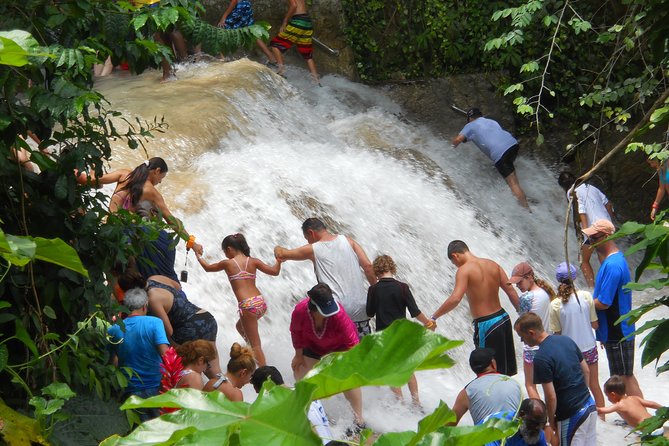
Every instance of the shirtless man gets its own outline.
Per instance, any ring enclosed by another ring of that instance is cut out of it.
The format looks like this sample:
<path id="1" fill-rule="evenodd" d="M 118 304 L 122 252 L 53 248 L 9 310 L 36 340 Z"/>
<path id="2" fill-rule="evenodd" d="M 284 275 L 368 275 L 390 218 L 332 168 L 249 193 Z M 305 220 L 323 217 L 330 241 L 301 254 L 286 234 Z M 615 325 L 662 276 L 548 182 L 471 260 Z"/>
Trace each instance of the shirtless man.
<path id="1" fill-rule="evenodd" d="M 627 395 L 625 381 L 621 376 L 613 375 L 604 383 L 604 392 L 609 400 L 613 405 L 605 408 L 601 407 L 597 408 L 598 413 L 603 415 L 615 412 L 632 427 L 635 428 L 643 421 L 652 416 L 646 408 L 660 409 L 662 405 L 656 402 L 647 400 L 637 396 L 631 395 Z"/>
<path id="2" fill-rule="evenodd" d="M 308 244 L 291 250 L 277 245 L 274 251 L 275 256 L 279 261 L 292 260 L 312 260 L 318 282 L 322 282 L 328 284 L 337 300 L 342 304 L 346 312 L 355 324 L 360 338 L 371 333 L 369 318 L 366 313 L 367 287 L 364 283 L 363 273 L 370 285 L 376 284 L 377 280 L 371 263 L 362 247 L 353 239 L 349 237 L 330 233 L 319 218 L 308 218 L 302 225 L 303 234 Z"/>
<path id="3" fill-rule="evenodd" d="M 466 294 L 469 304 L 474 326 L 474 341 L 475 347 L 494 349 L 498 372 L 511 377 L 517 373 L 512 327 L 509 316 L 501 306 L 498 293 L 499 287 L 506 293 L 514 307 L 518 308 L 519 298 L 512 285 L 508 283 L 508 277 L 502 268 L 494 261 L 476 257 L 470 252 L 468 247 L 463 241 L 455 240 L 449 244 L 447 253 L 450 261 L 458 268 L 456 273 L 454 290 L 442 305 L 432 314 L 433 321 L 454 309 Z"/>
<path id="4" fill-rule="evenodd" d="M 289 6 L 285 17 L 279 29 L 279 34 L 271 40 L 270 46 L 278 63 L 278 74 L 284 76 L 285 71 L 283 54 L 294 45 L 296 45 L 298 53 L 303 57 L 312 76 L 314 81 L 320 85 L 319 81 L 319 77 L 313 57 L 313 44 L 312 40 L 313 32 L 313 23 L 307 11 L 306 5 L 304 0 L 286 0 Z"/>

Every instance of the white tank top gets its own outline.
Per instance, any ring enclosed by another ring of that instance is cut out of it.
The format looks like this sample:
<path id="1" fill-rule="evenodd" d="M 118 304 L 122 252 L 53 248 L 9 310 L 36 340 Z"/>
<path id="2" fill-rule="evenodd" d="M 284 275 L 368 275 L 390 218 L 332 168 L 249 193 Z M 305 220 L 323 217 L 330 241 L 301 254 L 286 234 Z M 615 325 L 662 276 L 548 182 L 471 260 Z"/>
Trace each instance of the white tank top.
<path id="1" fill-rule="evenodd" d="M 361 321 L 369 319 L 366 314 L 366 301 L 367 291 L 358 258 L 348 240 L 345 236 L 339 235 L 334 239 L 330 241 L 320 241 L 313 244 L 314 258 L 314 269 L 318 281 L 329 285 L 335 297 L 343 306 L 347 313 L 353 321 Z"/>

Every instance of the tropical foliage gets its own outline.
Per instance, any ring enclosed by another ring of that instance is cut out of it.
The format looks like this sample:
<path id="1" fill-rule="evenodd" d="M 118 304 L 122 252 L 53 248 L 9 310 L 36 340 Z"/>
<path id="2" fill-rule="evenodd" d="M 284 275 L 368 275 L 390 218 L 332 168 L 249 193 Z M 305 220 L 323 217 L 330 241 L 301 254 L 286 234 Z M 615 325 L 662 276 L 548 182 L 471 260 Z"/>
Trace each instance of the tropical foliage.
<path id="1" fill-rule="evenodd" d="M 591 140 L 599 141 L 601 130 L 612 128 L 622 132 L 628 132 L 628 121 L 637 122 L 651 107 L 657 97 L 666 97 L 667 88 L 666 77 L 669 66 L 667 39 L 669 32 L 669 9 L 665 0 L 617 0 L 602 7 L 601 2 L 590 1 L 554 0 L 550 1 L 526 0 L 497 11 L 491 16 L 494 22 L 511 23 L 506 30 L 486 43 L 485 50 L 503 54 L 513 47 L 521 53 L 522 62 L 510 66 L 513 82 L 505 88 L 504 94 L 512 96 L 519 114 L 528 117 L 537 134 L 537 144 L 541 144 L 546 119 L 559 115 L 566 117 L 571 124 L 585 133 L 582 143 Z"/>
<path id="2" fill-rule="evenodd" d="M 125 211 L 108 216 L 105 197 L 93 184 L 79 185 L 75 179 L 74 170 L 103 173 L 111 156 L 111 140 L 123 140 L 133 149 L 142 147 L 143 142 L 168 126 L 161 118 L 142 122 L 109 109 L 105 99 L 92 88 L 92 66 L 111 56 L 114 62 L 127 61 L 136 73 L 158 64 L 163 57 L 171 58 L 171 51 L 153 41 L 153 33 L 184 27 L 206 47 L 232 49 L 267 36 L 264 25 L 233 32 L 216 30 L 212 43 L 197 19 L 198 3 L 185 0 L 165 0 L 154 8 L 137 8 L 128 2 L 83 0 L 59 2 L 45 0 L 11 1 L 0 2 L 0 30 L 0 43 L 0 205 L 0 359 L 0 392 L 10 405 L 26 410 L 30 400 L 43 427 L 50 428 L 62 403 L 38 390 L 50 383 L 63 382 L 107 398 L 127 384 L 126 376 L 110 364 L 105 340 L 107 321 L 119 308 L 111 299 L 108 276 L 117 264 L 123 265 L 156 238 L 164 223 L 144 221 Z M 30 131 L 41 140 L 38 149 L 27 144 Z M 25 153 L 29 162 L 16 162 L 20 151 Z"/>
<path id="3" fill-rule="evenodd" d="M 318 445 L 323 443 L 312 430 L 306 415 L 310 401 L 362 386 L 392 385 L 397 386 L 405 384 L 414 371 L 451 367 L 454 363 L 445 352 L 462 344 L 426 330 L 421 325 L 402 319 L 381 332 L 364 337 L 360 344 L 348 352 L 328 355 L 302 380 L 297 382 L 294 390 L 267 382 L 254 403 L 230 402 L 219 392 L 204 393 L 194 389 L 177 389 L 146 400 L 132 396 L 122 407 L 126 409 L 157 407 L 180 408 L 177 412 L 167 414 L 141 425 L 126 437 L 111 437 L 103 442 L 102 446 L 145 444 L 152 445 L 192 444 L 247 445 Z M 455 422 L 455 413 L 442 402 L 434 412 L 420 421 L 417 432 L 408 431 L 382 434 L 373 444 L 379 446 L 430 445 L 479 445 L 511 435 L 517 430 L 517 423 L 506 420 L 492 420 L 480 426 L 444 427 L 446 423 Z M 357 444 L 365 445 L 372 432 L 366 429 Z"/>
<path id="4" fill-rule="evenodd" d="M 501 67 L 510 61 L 520 61 L 517 49 L 512 49 L 501 56 L 489 57 L 483 50 L 484 43 L 497 32 L 501 32 L 502 26 L 490 22 L 489 18 L 496 9 L 504 6 L 509 2 L 482 0 L 421 0 L 388 1 L 380 0 L 365 1 L 355 0 L 343 0 L 342 5 L 347 21 L 346 33 L 349 44 L 353 50 L 358 74 L 362 80 L 373 82 L 388 80 L 399 80 L 441 76 L 454 72 L 479 71 L 484 66 L 495 68 Z"/>

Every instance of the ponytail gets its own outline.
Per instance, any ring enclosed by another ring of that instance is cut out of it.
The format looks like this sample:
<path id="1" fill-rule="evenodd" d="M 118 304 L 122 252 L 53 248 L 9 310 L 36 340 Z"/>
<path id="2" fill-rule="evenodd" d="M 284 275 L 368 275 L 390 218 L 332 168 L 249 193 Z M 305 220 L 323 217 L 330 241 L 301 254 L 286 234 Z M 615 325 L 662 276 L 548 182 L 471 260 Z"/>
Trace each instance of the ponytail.
<path id="1" fill-rule="evenodd" d="M 558 289 L 558 295 L 561 299 L 563 304 L 566 304 L 570 299 L 571 295 L 576 293 L 573 283 L 569 282 L 560 282 Z"/>
<path id="2" fill-rule="evenodd" d="M 556 293 L 550 284 L 544 280 L 540 279 L 537 279 L 535 276 L 534 281 L 534 282 L 548 294 L 551 301 L 556 297 Z"/>
<path id="3" fill-rule="evenodd" d="M 131 198 L 131 202 L 133 207 L 137 206 L 142 195 L 144 186 L 151 170 L 159 169 L 163 172 L 168 172 L 168 168 L 166 163 L 161 157 L 153 157 L 139 165 L 130 173 L 125 181 L 123 187 L 119 190 L 127 190 Z"/>

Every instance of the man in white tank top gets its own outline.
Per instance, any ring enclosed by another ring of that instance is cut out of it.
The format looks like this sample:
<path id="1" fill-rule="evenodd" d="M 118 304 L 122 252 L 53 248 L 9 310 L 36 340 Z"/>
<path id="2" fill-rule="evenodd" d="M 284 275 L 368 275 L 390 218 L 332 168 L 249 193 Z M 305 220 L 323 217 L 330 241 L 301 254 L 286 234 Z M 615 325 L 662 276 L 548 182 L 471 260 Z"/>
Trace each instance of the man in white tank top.
<path id="1" fill-rule="evenodd" d="M 315 274 L 318 281 L 328 284 L 337 300 L 341 303 L 346 312 L 355 323 L 360 337 L 370 333 L 369 318 L 366 313 L 367 286 L 364 280 L 365 276 L 370 285 L 377 282 L 371 262 L 362 248 L 356 241 L 349 237 L 330 233 L 322 221 L 317 218 L 308 218 L 302 225 L 303 234 L 309 244 L 293 249 L 287 249 L 277 245 L 274 251 L 276 258 L 282 261 L 289 260 L 311 260 L 314 265 Z"/>

